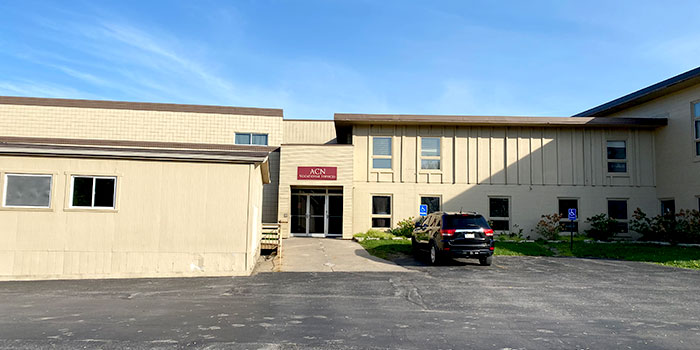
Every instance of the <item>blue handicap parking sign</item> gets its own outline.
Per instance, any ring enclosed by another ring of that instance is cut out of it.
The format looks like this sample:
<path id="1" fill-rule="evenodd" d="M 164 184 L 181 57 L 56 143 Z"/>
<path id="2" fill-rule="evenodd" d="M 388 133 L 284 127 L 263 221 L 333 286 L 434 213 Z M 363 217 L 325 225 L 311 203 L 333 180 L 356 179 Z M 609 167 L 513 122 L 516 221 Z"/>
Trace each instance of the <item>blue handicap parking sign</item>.
<path id="1" fill-rule="evenodd" d="M 427 216 L 428 212 L 428 206 L 424 204 L 422 204 L 421 206 L 420 204 L 419 210 L 420 216 Z"/>
<path id="2" fill-rule="evenodd" d="M 578 220 L 577 219 L 577 209 L 573 208 L 569 208 L 568 211 L 568 219 L 572 221 Z"/>

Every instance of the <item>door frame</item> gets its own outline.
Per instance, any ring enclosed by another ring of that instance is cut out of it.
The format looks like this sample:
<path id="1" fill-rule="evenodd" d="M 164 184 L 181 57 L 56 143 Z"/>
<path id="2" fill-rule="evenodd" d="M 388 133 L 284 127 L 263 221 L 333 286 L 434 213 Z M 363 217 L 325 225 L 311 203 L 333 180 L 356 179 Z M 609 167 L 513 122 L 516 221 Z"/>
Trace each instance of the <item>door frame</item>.
<path id="1" fill-rule="evenodd" d="M 329 197 L 343 197 L 342 186 L 339 193 L 337 192 L 338 188 L 314 188 L 294 187 L 295 190 L 298 190 L 302 193 L 291 193 L 291 196 L 303 196 L 307 197 L 306 202 L 306 208 L 305 215 L 306 222 L 305 226 L 306 232 L 297 233 L 295 232 L 291 232 L 291 225 L 290 228 L 290 235 L 293 237 L 313 237 L 317 238 L 336 237 L 342 237 L 342 233 L 329 234 L 330 202 Z M 309 233 L 309 225 L 311 217 L 310 211 L 311 203 L 311 196 L 320 196 L 324 197 L 324 209 L 323 216 L 324 228 L 323 233 Z M 290 200 L 290 206 L 293 201 Z M 318 191 L 323 189 L 323 192 Z M 309 192 L 304 193 L 305 190 Z"/>

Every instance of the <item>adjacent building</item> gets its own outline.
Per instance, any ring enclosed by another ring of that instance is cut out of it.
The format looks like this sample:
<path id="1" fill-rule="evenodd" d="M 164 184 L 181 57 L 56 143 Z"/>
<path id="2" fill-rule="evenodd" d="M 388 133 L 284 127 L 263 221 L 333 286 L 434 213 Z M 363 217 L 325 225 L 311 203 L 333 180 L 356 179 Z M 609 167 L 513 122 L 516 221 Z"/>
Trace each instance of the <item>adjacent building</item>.
<path id="1" fill-rule="evenodd" d="M 399 220 L 418 216 L 420 204 L 432 211 L 479 211 L 488 217 L 497 231 L 530 233 L 541 216 L 577 208 L 579 217 L 573 229 L 586 229 L 585 218 L 604 212 L 620 221 L 621 237 L 635 237 L 626 224 L 637 207 L 651 214 L 700 207 L 700 68 L 685 73 L 571 117 L 526 117 L 338 114 L 328 121 L 283 119 L 282 110 L 272 109 L 13 97 L 0 98 L 0 279 L 244 275 L 251 272 L 258 254 L 262 223 L 278 223 L 284 237 L 299 236 L 351 238 L 355 232 L 395 227 Z"/>

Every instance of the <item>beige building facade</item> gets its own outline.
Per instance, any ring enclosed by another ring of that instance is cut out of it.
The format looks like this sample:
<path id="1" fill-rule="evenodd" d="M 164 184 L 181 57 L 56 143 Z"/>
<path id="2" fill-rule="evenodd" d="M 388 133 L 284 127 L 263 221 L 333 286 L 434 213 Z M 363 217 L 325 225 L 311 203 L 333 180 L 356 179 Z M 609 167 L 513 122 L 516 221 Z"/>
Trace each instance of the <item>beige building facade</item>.
<path id="1" fill-rule="evenodd" d="M 401 220 L 419 216 L 422 204 L 430 211 L 478 211 L 491 220 L 497 232 L 520 232 L 535 239 L 532 230 L 542 214 L 563 213 L 569 208 L 578 209 L 577 231 L 587 229 L 586 218 L 603 212 L 620 221 L 620 237 L 637 237 L 626 225 L 636 207 L 650 214 L 700 207 L 700 69 L 695 69 L 568 118 L 469 116 L 336 114 L 333 120 L 284 120 L 282 110 L 274 109 L 12 97 L 0 97 L 0 279 L 87 278 L 245 275 L 251 272 L 258 254 L 262 224 L 278 224 L 283 237 L 297 236 L 351 238 L 353 234 L 373 228 L 383 230 L 395 227 Z"/>

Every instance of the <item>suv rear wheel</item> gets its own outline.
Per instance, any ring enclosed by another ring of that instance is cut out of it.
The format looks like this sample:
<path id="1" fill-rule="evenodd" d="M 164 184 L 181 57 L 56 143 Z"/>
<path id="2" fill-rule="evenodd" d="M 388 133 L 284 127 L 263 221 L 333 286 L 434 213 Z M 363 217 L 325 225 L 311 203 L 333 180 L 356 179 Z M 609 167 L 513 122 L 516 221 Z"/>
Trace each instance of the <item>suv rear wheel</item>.
<path id="1" fill-rule="evenodd" d="M 488 266 L 492 265 L 493 260 L 493 256 L 487 256 L 489 257 L 481 258 L 479 259 L 480 265 L 484 266 Z"/>

